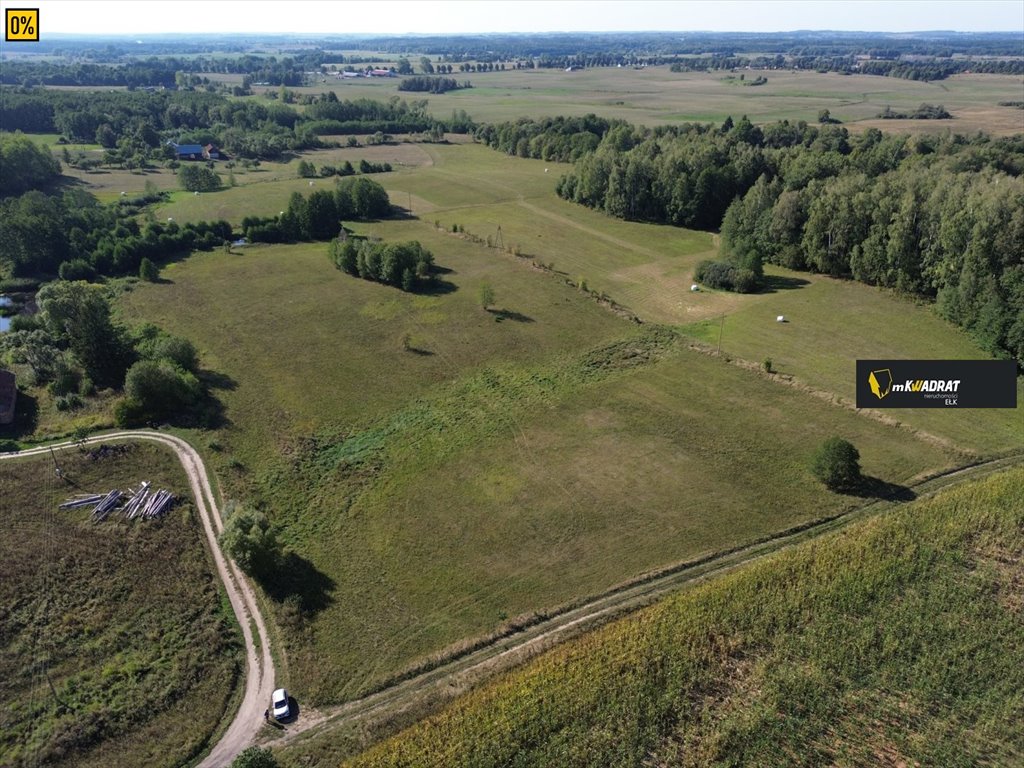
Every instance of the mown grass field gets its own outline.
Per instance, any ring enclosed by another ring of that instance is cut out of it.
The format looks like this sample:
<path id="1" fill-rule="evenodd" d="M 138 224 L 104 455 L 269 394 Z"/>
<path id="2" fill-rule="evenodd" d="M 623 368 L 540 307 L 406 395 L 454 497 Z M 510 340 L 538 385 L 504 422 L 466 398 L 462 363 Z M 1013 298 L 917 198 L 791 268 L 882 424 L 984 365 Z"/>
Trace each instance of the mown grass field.
<path id="1" fill-rule="evenodd" d="M 862 503 L 861 499 L 827 493 L 806 471 L 811 451 L 829 434 L 843 434 L 862 448 L 865 472 L 888 483 L 903 484 L 948 462 L 941 451 L 902 432 L 764 380 L 724 362 L 680 348 L 674 334 L 649 330 L 625 342 L 539 366 L 505 365 L 483 371 L 354 434 L 319 436 L 267 474 L 260 486 L 268 507 L 277 511 L 288 541 L 338 586 L 290 657 L 292 684 L 319 702 L 351 698 L 414 662 L 465 638 L 487 634 L 511 619 L 602 592 L 641 573 L 723 549 Z"/>
<path id="2" fill-rule="evenodd" d="M 1024 684 L 1024 605 L 1021 600 L 1024 566 L 1024 471 L 1016 469 L 952 490 L 764 560 L 683 593 L 553 651 L 456 702 L 452 707 L 344 764 L 348 766 L 585 766 L 826 765 L 1016 765 L 1024 755 L 1020 690 Z"/>
<path id="3" fill-rule="evenodd" d="M 50 457 L 3 462 L 0 466 L 0 556 L 5 568 L 0 590 L 0 762 L 5 766 L 47 766 L 90 767 L 181 766 L 200 753 L 230 712 L 241 670 L 236 628 L 205 549 L 201 525 L 191 504 L 184 474 L 171 452 L 153 446 L 131 445 L 127 453 L 92 460 L 77 448 L 60 451 L 57 457 L 69 482 L 58 480 Z M 58 504 L 80 491 L 101 492 L 138 485 L 144 479 L 174 492 L 181 501 L 163 520 L 127 522 L 113 518 L 95 525 L 86 510 L 58 511 Z"/>
<path id="4" fill-rule="evenodd" d="M 683 331 L 717 348 L 720 336 L 722 353 L 758 363 L 769 357 L 774 369 L 820 390 L 839 394 L 851 403 L 855 401 L 855 360 L 860 359 L 985 359 L 990 357 L 960 331 L 929 308 L 854 281 L 843 281 L 770 267 L 766 272 L 789 284 L 806 283 L 793 288 L 748 297 L 725 317 L 684 326 Z M 952 411 L 921 409 L 888 411 L 887 415 L 946 440 L 965 452 L 988 455 L 1024 448 L 1024 382 L 1018 379 L 1018 409 L 979 409 Z M 775 321 L 779 314 L 787 319 L 783 324 Z"/>
<path id="5" fill-rule="evenodd" d="M 339 273 L 327 260 L 325 244 L 256 247 L 197 255 L 166 267 L 159 284 L 139 284 L 119 302 L 126 321 L 150 320 L 199 344 L 204 367 L 222 374 L 227 426 L 208 439 L 220 449 L 213 459 L 228 492 L 266 509 L 309 577 L 301 615 L 279 602 L 292 686 L 306 701 L 323 703 L 348 699 L 464 639 L 498 630 L 509 620 L 605 590 L 645 571 L 735 545 L 861 502 L 822 491 L 805 471 L 810 452 L 827 436 L 839 433 L 859 446 L 868 475 L 897 486 L 966 460 L 964 450 L 986 455 L 1015 448 L 1013 413 L 983 413 L 969 430 L 945 424 L 956 448 L 877 422 L 737 366 L 686 349 L 682 339 L 619 319 L 562 280 L 580 277 L 645 317 L 680 326 L 700 317 L 769 314 L 791 315 L 792 356 L 722 345 L 730 356 L 775 358 L 775 367 L 823 389 L 844 394 L 851 350 L 883 338 L 893 356 L 971 357 L 977 350 L 923 308 L 857 285 L 812 279 L 804 286 L 780 278 L 777 292 L 753 297 L 689 290 L 692 266 L 716 246 L 710 234 L 620 222 L 556 199 L 551 165 L 501 155 L 480 146 L 423 147 L 432 163 L 377 177 L 400 206 L 411 196 L 415 217 L 355 225 L 360 234 L 392 240 L 418 239 L 435 254 L 443 283 L 433 295 L 411 295 Z M 248 198 L 252 205 L 277 206 L 291 190 L 291 180 L 256 185 L 269 199 Z M 452 223 L 481 238 L 502 236 L 505 247 L 520 246 L 524 259 L 450 233 Z M 479 308 L 479 287 L 486 279 L 498 293 L 492 313 Z M 613 350 L 622 341 L 639 349 L 623 367 Z M 556 275 L 532 268 L 530 261 L 553 265 Z M 775 301 L 808 303 L 805 314 Z M 914 335 L 880 329 L 916 327 Z M 611 354 L 613 366 L 592 361 Z"/>

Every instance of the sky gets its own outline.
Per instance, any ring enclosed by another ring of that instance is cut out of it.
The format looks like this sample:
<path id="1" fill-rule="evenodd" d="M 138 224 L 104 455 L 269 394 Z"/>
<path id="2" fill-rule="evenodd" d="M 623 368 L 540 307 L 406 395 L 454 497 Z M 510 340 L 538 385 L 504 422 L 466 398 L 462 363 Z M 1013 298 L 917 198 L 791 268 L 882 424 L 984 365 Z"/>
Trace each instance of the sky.
<path id="1" fill-rule="evenodd" d="M 981 31 L 1018 31 L 1024 39 L 1024 0 L 413 0 L 1 0 L 2 8 L 40 8 L 40 32 L 44 39 L 48 33 L 125 34 L 208 32 L 325 34 L 362 33 L 426 33 L 602 31 L 736 31 L 761 32 L 818 29 L 904 32 L 930 30 Z"/>

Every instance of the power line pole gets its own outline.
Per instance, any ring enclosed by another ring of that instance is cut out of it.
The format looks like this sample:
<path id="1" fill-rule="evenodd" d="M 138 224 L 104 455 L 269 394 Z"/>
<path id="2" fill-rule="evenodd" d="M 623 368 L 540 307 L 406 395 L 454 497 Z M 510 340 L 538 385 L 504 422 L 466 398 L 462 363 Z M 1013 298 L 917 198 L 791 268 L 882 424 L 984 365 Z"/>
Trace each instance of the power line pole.
<path id="1" fill-rule="evenodd" d="M 718 346 L 717 353 L 720 357 L 722 341 L 722 337 L 724 330 L 724 325 L 725 315 L 723 314 L 721 318 L 720 331 L 718 342 Z"/>

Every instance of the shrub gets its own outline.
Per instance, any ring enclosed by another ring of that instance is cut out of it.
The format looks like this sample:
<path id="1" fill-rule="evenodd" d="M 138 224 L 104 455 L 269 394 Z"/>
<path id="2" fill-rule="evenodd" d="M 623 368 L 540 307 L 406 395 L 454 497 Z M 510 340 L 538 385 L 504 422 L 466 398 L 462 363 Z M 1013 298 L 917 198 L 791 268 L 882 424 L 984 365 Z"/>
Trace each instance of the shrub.
<path id="1" fill-rule="evenodd" d="M 124 389 L 126 397 L 115 408 L 115 418 L 119 426 L 131 426 L 151 421 L 174 417 L 189 409 L 198 402 L 202 394 L 201 385 L 193 374 L 182 370 L 167 360 L 143 360 L 134 364 L 127 372 Z"/>
<path id="2" fill-rule="evenodd" d="M 153 262 L 147 258 L 143 258 L 140 263 L 139 274 L 140 278 L 149 282 L 156 282 L 159 277 L 159 270 Z"/>
<path id="3" fill-rule="evenodd" d="M 93 266 L 82 258 L 69 261 L 63 262 L 58 269 L 58 274 L 61 279 L 70 281 L 79 280 L 92 281 L 96 276 L 96 272 Z"/>
<path id="4" fill-rule="evenodd" d="M 816 478 L 832 490 L 849 490 L 855 488 L 861 480 L 861 472 L 859 462 L 859 452 L 851 443 L 834 435 L 826 440 L 815 453 L 812 459 L 811 469 Z"/>
<path id="5" fill-rule="evenodd" d="M 229 503 L 226 510 L 227 516 L 223 531 L 220 536 L 220 542 L 223 549 L 246 573 L 257 577 L 270 575 L 276 566 L 281 556 L 280 546 L 266 516 L 259 512 L 242 508 L 236 504 Z"/>
<path id="6" fill-rule="evenodd" d="M 230 768 L 279 768 L 279 764 L 270 749 L 257 746 L 250 746 L 240 753 L 230 765 Z"/>
<path id="7" fill-rule="evenodd" d="M 53 379 L 48 387 L 51 394 L 55 396 L 63 396 L 78 390 L 80 376 L 79 372 L 61 360 L 55 367 Z"/>
<path id="8" fill-rule="evenodd" d="M 84 402 L 79 395 L 73 393 L 57 398 L 55 404 L 58 411 L 65 411 L 78 409 L 84 405 Z"/>
<path id="9" fill-rule="evenodd" d="M 749 269 L 734 266 L 725 262 L 720 261 L 704 260 L 698 264 L 695 273 L 695 277 L 697 281 L 711 288 L 734 291 L 740 293 L 750 293 L 759 289 L 761 283 L 756 273 Z"/>

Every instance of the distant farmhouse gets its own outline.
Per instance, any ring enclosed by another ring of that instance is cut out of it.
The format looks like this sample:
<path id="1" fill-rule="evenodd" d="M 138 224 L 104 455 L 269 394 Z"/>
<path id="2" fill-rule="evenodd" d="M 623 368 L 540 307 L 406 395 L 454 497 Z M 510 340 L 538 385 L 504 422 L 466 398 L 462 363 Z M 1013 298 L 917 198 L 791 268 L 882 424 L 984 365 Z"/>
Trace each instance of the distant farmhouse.
<path id="1" fill-rule="evenodd" d="M 17 393 L 16 384 L 16 378 L 13 372 L 5 370 L 0 370 L 0 425 L 12 423 L 14 419 L 16 398 Z"/>
<path id="2" fill-rule="evenodd" d="M 169 140 L 168 145 L 174 149 L 176 159 L 181 160 L 212 160 L 221 159 L 222 155 L 219 149 L 213 144 L 202 145 L 196 144 L 178 144 Z"/>

